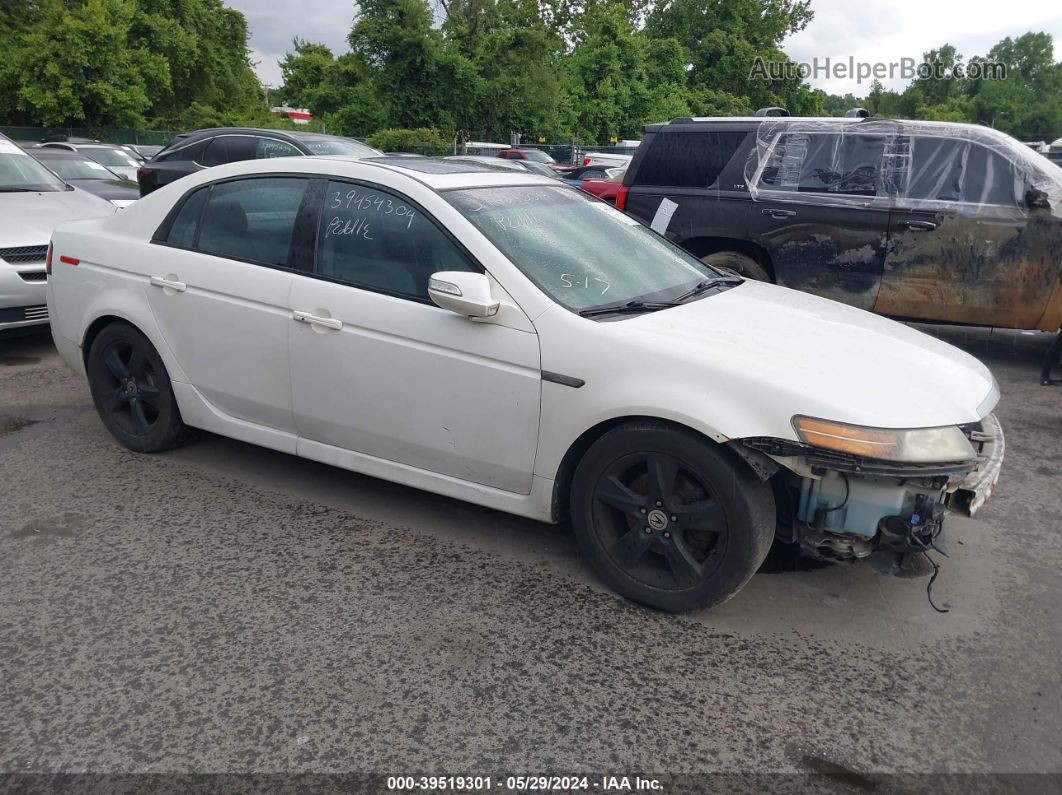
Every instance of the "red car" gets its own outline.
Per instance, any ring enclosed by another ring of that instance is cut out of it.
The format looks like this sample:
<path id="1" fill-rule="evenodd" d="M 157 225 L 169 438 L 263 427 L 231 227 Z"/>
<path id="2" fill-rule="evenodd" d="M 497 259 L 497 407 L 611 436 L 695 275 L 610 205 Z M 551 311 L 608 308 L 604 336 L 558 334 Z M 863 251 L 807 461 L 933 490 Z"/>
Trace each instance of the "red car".
<path id="1" fill-rule="evenodd" d="M 615 206 L 621 210 L 625 209 L 627 189 L 623 184 L 623 171 L 608 179 L 585 179 L 580 183 L 579 188 Z"/>

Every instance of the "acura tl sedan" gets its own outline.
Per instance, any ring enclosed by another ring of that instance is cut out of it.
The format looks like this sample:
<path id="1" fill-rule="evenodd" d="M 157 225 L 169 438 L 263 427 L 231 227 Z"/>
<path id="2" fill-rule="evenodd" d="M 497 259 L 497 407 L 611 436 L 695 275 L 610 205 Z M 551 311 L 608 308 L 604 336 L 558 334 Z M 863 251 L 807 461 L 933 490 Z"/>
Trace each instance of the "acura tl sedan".
<path id="1" fill-rule="evenodd" d="M 1000 393 L 988 369 L 963 352 L 897 323 L 832 301 L 758 282 L 704 264 L 616 209 L 556 180 L 427 158 L 324 157 L 246 161 L 212 168 L 163 187 L 112 218 L 66 224 L 52 238 L 48 292 L 54 339 L 65 361 L 87 377 L 101 421 L 123 445 L 146 454 L 179 445 L 197 428 L 545 522 L 570 520 L 586 559 L 612 588 L 631 599 L 672 612 L 718 604 L 737 592 L 758 568 L 776 536 L 822 558 L 854 560 L 879 549 L 920 555 L 938 546 L 947 510 L 976 511 L 998 477 L 1004 439 L 992 413 Z"/>

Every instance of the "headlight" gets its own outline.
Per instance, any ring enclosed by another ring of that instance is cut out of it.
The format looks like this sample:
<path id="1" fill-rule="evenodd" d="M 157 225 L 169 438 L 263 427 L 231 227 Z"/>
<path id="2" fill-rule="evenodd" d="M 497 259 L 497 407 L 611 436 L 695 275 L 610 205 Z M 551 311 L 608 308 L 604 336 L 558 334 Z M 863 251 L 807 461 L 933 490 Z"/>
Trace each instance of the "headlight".
<path id="1" fill-rule="evenodd" d="M 125 208 L 134 203 L 135 200 L 123 200 L 113 199 L 109 201 L 118 208 Z"/>
<path id="2" fill-rule="evenodd" d="M 976 453 L 969 441 L 958 426 L 902 430 L 871 428 L 806 417 L 797 415 L 793 419 L 793 425 L 801 441 L 812 446 L 882 460 L 916 463 L 931 463 L 961 461 L 976 458 Z"/>

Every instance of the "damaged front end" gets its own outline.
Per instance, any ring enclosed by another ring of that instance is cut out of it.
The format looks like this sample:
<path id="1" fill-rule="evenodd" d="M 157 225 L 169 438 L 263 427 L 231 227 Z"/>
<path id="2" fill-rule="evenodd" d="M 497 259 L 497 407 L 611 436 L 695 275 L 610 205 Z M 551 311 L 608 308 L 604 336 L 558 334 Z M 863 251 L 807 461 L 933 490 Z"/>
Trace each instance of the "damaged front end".
<path id="1" fill-rule="evenodd" d="M 933 550 L 943 551 L 943 525 L 949 511 L 973 515 L 986 501 L 999 477 L 1004 451 L 1004 433 L 993 414 L 979 422 L 958 427 L 973 455 L 954 461 L 892 461 L 785 439 L 753 438 L 731 443 L 764 479 L 771 478 L 778 497 L 780 540 L 800 545 L 804 553 L 820 560 L 840 561 L 861 559 L 880 549 L 900 554 Z"/>

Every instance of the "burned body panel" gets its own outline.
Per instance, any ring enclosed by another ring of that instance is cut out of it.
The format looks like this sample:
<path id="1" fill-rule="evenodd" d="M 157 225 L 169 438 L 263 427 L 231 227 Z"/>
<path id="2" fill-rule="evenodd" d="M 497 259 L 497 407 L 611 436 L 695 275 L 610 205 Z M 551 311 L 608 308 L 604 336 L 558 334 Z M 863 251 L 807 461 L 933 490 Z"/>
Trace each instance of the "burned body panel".
<path id="1" fill-rule="evenodd" d="M 989 326 L 1053 330 L 1059 328 L 1059 311 L 1049 312 L 1049 304 L 1062 279 L 1062 220 L 1042 211 L 1023 216 L 1012 209 L 1008 212 L 986 212 L 980 216 L 956 213 L 894 212 L 899 219 L 923 221 L 935 228 L 918 231 L 893 223 L 883 279 L 874 311 L 891 316 Z"/>
<path id="2" fill-rule="evenodd" d="M 755 154 L 746 163 L 746 179 L 752 196 L 765 214 L 787 209 L 791 215 L 828 221 L 821 235 L 764 236 L 779 283 L 896 317 L 979 325 L 1056 330 L 1062 318 L 1062 172 L 1055 173 L 1018 143 L 996 131 L 969 125 L 881 120 L 842 125 L 823 120 L 780 120 L 760 124 Z M 853 224 L 854 217 L 877 218 L 886 209 L 889 220 L 880 250 L 859 249 L 852 235 L 871 223 Z M 853 267 L 841 267 L 849 246 L 859 262 Z"/>

